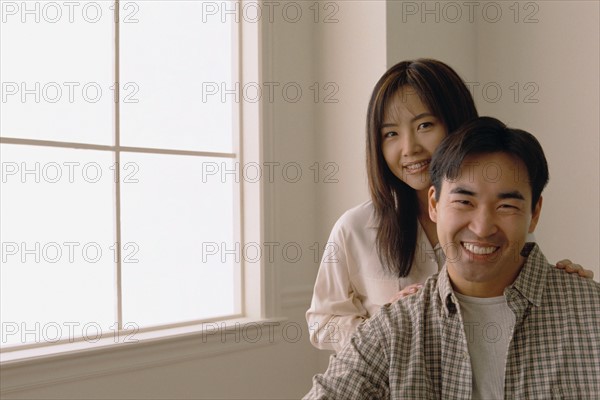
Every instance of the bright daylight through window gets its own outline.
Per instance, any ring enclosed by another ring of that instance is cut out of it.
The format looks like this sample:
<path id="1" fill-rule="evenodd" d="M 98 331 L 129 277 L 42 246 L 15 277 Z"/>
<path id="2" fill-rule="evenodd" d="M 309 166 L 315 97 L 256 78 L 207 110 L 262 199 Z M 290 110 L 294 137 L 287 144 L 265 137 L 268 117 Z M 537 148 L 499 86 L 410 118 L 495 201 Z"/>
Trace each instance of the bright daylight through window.
<path id="1" fill-rule="evenodd" d="M 3 351 L 56 343 L 94 341 L 102 335 L 126 340 L 129 333 L 160 326 L 170 326 L 237 316 L 242 312 L 241 267 L 236 257 L 222 257 L 211 250 L 209 258 L 204 252 L 217 246 L 233 249 L 240 238 L 240 182 L 214 171 L 231 170 L 239 163 L 239 104 L 234 97 L 202 96 L 206 86 L 232 88 L 239 84 L 238 29 L 234 18 L 202 20 L 203 2 L 199 1 L 3 1 L 0 50 L 1 108 L 1 240 L 2 248 L 0 313 Z"/>

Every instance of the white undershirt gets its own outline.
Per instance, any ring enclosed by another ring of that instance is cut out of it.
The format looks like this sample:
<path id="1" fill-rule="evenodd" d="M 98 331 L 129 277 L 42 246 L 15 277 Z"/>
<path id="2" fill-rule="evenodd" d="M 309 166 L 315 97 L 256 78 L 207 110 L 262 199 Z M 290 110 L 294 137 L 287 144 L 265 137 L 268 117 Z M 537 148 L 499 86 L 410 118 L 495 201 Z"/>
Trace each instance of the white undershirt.
<path id="1" fill-rule="evenodd" d="M 508 349 L 512 336 L 515 320 L 514 314 L 508 306 L 504 296 L 489 298 L 480 298 L 465 296 L 455 292 L 456 297 L 459 303 L 471 362 L 473 387 L 472 400 L 483 399 L 488 400 L 504 398 L 504 389 L 505 369 Z"/>

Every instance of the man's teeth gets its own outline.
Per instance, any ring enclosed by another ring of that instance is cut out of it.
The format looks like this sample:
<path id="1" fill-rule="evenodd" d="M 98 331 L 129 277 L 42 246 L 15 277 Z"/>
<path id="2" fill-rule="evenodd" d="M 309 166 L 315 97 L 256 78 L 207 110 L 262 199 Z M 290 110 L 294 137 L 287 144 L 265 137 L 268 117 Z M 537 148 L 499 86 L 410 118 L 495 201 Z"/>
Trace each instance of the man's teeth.
<path id="1" fill-rule="evenodd" d="M 469 251 L 475 254 L 482 255 L 490 254 L 494 252 L 497 248 L 496 246 L 486 247 L 478 246 L 473 244 L 467 243 L 463 243 L 464 248 L 465 248 Z"/>
<path id="2" fill-rule="evenodd" d="M 416 170 L 421 168 L 429 164 L 429 161 L 424 161 L 414 164 L 408 165 L 404 168 L 406 168 L 409 170 Z"/>

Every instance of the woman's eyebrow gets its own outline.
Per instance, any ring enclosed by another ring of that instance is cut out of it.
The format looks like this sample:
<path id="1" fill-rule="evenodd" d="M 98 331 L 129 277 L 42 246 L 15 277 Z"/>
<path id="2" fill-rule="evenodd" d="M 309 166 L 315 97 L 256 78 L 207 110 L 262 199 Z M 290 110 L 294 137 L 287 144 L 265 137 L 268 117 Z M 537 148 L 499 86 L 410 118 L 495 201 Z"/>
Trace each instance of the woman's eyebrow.
<path id="1" fill-rule="evenodd" d="M 427 117 L 434 117 L 434 115 L 429 112 L 426 112 L 419 114 L 412 118 L 411 121 L 415 121 L 422 118 Z"/>
<path id="2" fill-rule="evenodd" d="M 427 117 L 435 117 L 434 115 L 428 112 L 424 112 L 424 113 L 419 114 L 411 118 L 411 122 L 413 122 L 422 118 Z M 395 123 L 384 123 L 381 125 L 381 129 L 389 127 L 394 127 L 398 125 Z"/>

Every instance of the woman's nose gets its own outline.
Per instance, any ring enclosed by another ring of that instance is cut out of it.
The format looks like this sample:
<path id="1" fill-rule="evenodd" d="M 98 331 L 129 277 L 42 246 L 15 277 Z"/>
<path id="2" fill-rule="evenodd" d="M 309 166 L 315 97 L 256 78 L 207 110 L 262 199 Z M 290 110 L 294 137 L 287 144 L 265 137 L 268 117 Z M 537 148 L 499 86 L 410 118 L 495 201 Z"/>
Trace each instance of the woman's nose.
<path id="1" fill-rule="evenodd" d="M 422 146 L 418 140 L 412 132 L 408 132 L 401 137 L 403 137 L 402 144 L 402 152 L 404 156 L 410 156 L 418 153 L 422 150 Z"/>

